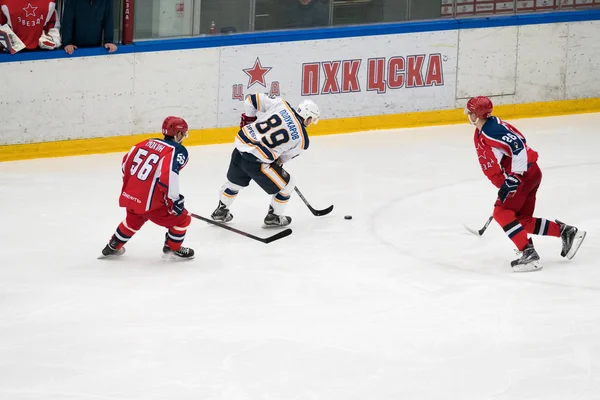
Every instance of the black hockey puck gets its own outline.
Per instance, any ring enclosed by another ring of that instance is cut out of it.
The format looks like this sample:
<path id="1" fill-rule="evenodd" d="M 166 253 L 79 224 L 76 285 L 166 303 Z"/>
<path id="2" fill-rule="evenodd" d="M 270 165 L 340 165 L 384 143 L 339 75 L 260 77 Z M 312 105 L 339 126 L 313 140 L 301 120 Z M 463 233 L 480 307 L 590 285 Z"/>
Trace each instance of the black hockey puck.
<path id="1" fill-rule="evenodd" d="M 352 218 L 352 216 L 350 215 L 346 215 L 344 218 L 347 220 L 351 220 Z"/>

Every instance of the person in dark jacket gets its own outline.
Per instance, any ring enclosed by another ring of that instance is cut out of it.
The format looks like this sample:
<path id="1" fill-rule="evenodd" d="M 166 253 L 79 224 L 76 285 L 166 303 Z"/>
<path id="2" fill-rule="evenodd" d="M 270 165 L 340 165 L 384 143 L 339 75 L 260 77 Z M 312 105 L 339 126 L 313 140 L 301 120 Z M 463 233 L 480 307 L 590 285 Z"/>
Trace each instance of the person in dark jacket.
<path id="1" fill-rule="evenodd" d="M 62 25 L 62 36 L 64 49 L 68 54 L 72 54 L 77 47 L 99 47 L 103 45 L 111 53 L 116 51 L 117 47 L 113 42 L 114 33 L 113 12 L 113 0 L 65 0 Z"/>
<path id="2" fill-rule="evenodd" d="M 329 0 L 289 0 L 285 2 L 280 3 L 283 7 L 284 14 L 285 28 L 301 28 L 324 27 L 329 25 Z"/>

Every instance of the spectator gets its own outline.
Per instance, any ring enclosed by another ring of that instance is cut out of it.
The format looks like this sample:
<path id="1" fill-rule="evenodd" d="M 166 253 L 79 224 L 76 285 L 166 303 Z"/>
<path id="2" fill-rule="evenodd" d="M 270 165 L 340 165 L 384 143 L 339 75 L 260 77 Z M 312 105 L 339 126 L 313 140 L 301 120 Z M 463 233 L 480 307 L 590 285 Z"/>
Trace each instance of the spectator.
<path id="1" fill-rule="evenodd" d="M 281 4 L 286 4 L 285 8 L 283 11 L 287 21 L 286 28 L 298 28 L 321 27 L 329 25 L 329 0 L 292 0 Z"/>
<path id="2" fill-rule="evenodd" d="M 67 53 L 71 54 L 79 47 L 99 47 L 103 45 L 111 53 L 116 51 L 117 47 L 113 42 L 114 33 L 113 12 L 113 0 L 65 0 L 64 12 L 62 24 L 62 32 L 64 48 Z"/>
<path id="3" fill-rule="evenodd" d="M 60 32 L 60 24 L 54 1 L 42 0 L 30 0 L 26 1 L 20 0 L 0 0 L 0 25 L 7 25 L 22 42 L 27 50 L 34 50 L 38 48 L 51 50 L 60 47 L 61 43 Z"/>

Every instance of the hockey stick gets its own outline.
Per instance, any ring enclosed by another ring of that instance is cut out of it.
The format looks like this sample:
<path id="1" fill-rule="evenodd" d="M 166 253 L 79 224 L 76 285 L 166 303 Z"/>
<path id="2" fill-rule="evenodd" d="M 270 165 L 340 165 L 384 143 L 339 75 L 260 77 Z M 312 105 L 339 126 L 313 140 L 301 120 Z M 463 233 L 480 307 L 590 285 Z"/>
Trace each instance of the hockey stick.
<path id="1" fill-rule="evenodd" d="M 272 242 L 283 238 L 288 236 L 292 234 L 292 230 L 289 228 L 279 232 L 276 234 L 266 238 L 261 238 L 246 232 L 242 231 L 221 223 L 206 218 L 190 212 L 190 216 L 195 218 L 217 226 L 231 231 L 241 235 L 258 241 L 263 243 L 268 244 Z"/>
<path id="2" fill-rule="evenodd" d="M 334 206 L 332 205 L 325 209 L 321 210 L 317 210 L 313 208 L 302 194 L 296 186 L 295 190 L 304 203 L 309 209 L 312 213 L 313 215 L 318 216 L 323 216 L 328 214 L 333 210 Z"/>
<path id="3" fill-rule="evenodd" d="M 478 230 L 476 230 L 465 225 L 464 226 L 468 231 L 475 235 L 482 236 L 491 222 L 493 218 L 493 216 L 494 215 L 490 216 L 482 229 Z"/>

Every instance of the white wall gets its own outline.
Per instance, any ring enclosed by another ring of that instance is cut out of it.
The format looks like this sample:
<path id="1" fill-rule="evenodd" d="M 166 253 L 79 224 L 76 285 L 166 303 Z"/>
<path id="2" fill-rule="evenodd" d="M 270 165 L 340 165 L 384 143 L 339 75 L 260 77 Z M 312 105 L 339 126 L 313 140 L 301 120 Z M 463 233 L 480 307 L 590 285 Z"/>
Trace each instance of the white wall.
<path id="1" fill-rule="evenodd" d="M 464 108 L 465 98 L 476 94 L 501 95 L 493 99 L 496 104 L 515 104 L 531 102 L 600 97 L 600 26 L 600 20 L 587 22 L 528 25 L 512 27 L 461 30 L 459 34 L 459 63 L 457 81 L 457 96 L 456 107 Z"/>
<path id="2" fill-rule="evenodd" d="M 219 48 L 192 50 L 130 54 L 101 57 L 86 57 L 0 64 L 0 73 L 9 78 L 4 81 L 1 104 L 5 117 L 0 132 L 0 144 L 26 143 L 92 137 L 103 137 L 160 131 L 162 122 L 167 115 L 183 115 L 193 127 L 217 127 L 216 111 L 218 100 Z"/>
<path id="3" fill-rule="evenodd" d="M 235 126 L 242 108 L 241 95 L 280 88 L 279 93 L 294 105 L 303 98 L 303 90 L 311 88 L 307 64 L 315 64 L 318 71 L 317 93 L 304 93 L 321 105 L 324 119 L 458 108 L 464 107 L 465 99 L 474 95 L 493 95 L 495 104 L 518 103 L 592 97 L 600 97 L 600 21 L 594 21 L 406 34 L 227 47 L 8 63 L 0 63 L 0 72 L 4 78 L 4 94 L 0 101 L 5 118 L 0 133 L 0 144 L 9 144 L 158 132 L 165 116 L 176 114 L 185 117 L 193 129 Z M 257 61 L 267 70 L 262 81 L 249 85 L 250 77 L 244 70 L 251 69 Z M 369 89 L 369 85 L 381 72 L 386 85 Z M 339 89 L 339 93 L 324 93 L 327 69 L 331 78 L 329 89 Z M 242 89 L 235 99 L 234 89 Z"/>

